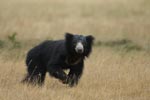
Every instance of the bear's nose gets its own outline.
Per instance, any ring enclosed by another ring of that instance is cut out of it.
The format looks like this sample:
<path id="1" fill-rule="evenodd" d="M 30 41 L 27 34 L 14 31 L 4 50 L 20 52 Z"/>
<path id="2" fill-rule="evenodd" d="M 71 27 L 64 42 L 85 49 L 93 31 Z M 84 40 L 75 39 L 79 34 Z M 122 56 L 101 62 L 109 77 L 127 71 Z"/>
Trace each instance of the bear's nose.
<path id="1" fill-rule="evenodd" d="M 79 53 L 83 53 L 83 49 L 78 49 L 77 52 Z"/>
<path id="2" fill-rule="evenodd" d="M 83 45 L 80 41 L 79 44 L 78 42 L 75 49 L 77 53 L 83 53 L 84 49 Z"/>

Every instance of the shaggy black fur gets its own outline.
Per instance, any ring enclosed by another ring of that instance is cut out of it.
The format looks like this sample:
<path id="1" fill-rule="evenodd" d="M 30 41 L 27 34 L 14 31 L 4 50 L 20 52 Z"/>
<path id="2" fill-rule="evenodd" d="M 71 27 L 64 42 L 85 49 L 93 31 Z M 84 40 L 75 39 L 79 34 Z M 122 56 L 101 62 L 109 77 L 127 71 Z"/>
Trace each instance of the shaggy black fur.
<path id="1" fill-rule="evenodd" d="M 46 41 L 33 48 L 28 52 L 26 61 L 27 69 L 27 75 L 23 81 L 29 83 L 42 85 L 44 83 L 46 72 L 49 72 L 50 75 L 60 80 L 65 84 L 69 84 L 69 86 L 73 86 L 78 84 L 78 80 L 79 80 L 82 74 L 84 65 L 84 61 L 85 57 L 88 57 L 91 52 L 93 43 L 94 37 L 90 35 L 89 36 L 75 35 L 74 35 L 70 33 L 66 33 L 65 38 L 64 40 L 51 41 L 49 40 Z M 78 54 L 75 50 L 75 46 L 78 41 L 81 41 L 84 47 L 84 51 L 82 54 Z M 67 74 L 62 70 L 66 70 L 64 69 L 69 69 L 70 71 L 67 76 Z"/>

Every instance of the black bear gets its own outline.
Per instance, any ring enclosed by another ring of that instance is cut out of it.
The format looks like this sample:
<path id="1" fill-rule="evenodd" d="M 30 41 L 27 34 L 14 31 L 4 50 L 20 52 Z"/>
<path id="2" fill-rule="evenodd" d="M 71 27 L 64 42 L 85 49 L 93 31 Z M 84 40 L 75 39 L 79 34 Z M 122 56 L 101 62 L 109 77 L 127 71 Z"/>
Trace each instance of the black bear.
<path id="1" fill-rule="evenodd" d="M 92 46 L 94 38 L 92 35 L 87 36 L 79 35 L 75 35 L 71 33 L 66 33 L 65 38 L 64 40 L 58 40 L 54 41 L 48 40 L 40 44 L 33 48 L 28 52 L 26 60 L 27 70 L 27 75 L 23 81 L 24 82 L 41 85 L 44 83 L 46 72 L 49 72 L 50 76 L 52 76 L 58 79 L 63 83 L 65 84 L 69 84 L 70 87 L 73 86 L 77 85 L 80 78 L 82 74 L 84 66 L 84 61 L 85 57 L 88 57 L 92 50 Z M 64 71 L 65 69 L 69 69 L 70 70 L 68 74 L 67 75 Z"/>

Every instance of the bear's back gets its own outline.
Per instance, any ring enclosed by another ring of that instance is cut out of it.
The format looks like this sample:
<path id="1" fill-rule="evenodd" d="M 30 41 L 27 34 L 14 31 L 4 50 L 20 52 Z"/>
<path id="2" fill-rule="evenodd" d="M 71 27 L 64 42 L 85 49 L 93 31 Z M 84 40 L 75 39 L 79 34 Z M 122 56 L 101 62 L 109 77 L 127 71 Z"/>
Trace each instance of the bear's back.
<path id="1" fill-rule="evenodd" d="M 39 48 L 36 50 L 39 50 L 39 57 L 38 57 L 42 63 L 44 63 L 45 66 L 46 64 L 47 66 L 48 62 L 52 64 L 56 64 L 57 61 L 58 63 L 61 59 L 62 61 L 61 57 L 66 55 L 67 53 L 65 44 L 65 40 L 60 40 L 54 41 L 49 40 L 45 41 L 36 47 Z"/>

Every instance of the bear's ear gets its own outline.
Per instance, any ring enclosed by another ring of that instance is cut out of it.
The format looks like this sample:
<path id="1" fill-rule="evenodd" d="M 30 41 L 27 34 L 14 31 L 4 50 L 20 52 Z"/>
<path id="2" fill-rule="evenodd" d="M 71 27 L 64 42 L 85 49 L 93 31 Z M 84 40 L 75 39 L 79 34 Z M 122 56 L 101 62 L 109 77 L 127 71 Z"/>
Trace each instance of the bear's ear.
<path id="1" fill-rule="evenodd" d="M 93 44 L 94 39 L 95 39 L 92 35 L 88 35 L 87 37 L 86 35 L 86 39 L 88 43 Z"/>
<path id="2" fill-rule="evenodd" d="M 85 55 L 87 58 L 90 54 L 92 50 L 92 48 L 93 42 L 95 38 L 91 35 L 87 35 L 89 36 L 86 36 L 87 47 L 86 47 L 85 51 Z"/>
<path id="3" fill-rule="evenodd" d="M 72 33 L 68 33 L 68 31 L 65 35 L 66 40 L 72 40 L 73 36 L 73 34 Z"/>

